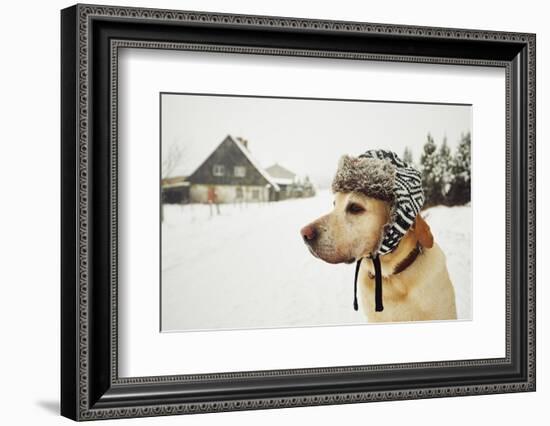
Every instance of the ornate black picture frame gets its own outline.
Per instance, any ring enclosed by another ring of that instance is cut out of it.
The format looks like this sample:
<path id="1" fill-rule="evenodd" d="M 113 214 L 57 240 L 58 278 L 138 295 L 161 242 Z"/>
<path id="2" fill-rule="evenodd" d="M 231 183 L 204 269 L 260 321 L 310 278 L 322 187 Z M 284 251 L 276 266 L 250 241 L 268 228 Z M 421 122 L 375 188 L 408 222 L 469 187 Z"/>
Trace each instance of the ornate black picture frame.
<path id="1" fill-rule="evenodd" d="M 535 34 L 299 19 L 85 5 L 77 5 L 61 11 L 62 88 L 61 151 L 62 230 L 61 337 L 61 414 L 75 420 L 84 420 L 256 409 L 528 391 L 535 391 Z M 328 366 L 324 368 L 171 376 L 122 378 L 118 376 L 117 335 L 117 196 L 117 53 L 119 48 L 176 49 L 284 56 L 303 56 L 323 58 L 486 66 L 506 69 L 506 356 L 502 358 L 382 365 Z"/>

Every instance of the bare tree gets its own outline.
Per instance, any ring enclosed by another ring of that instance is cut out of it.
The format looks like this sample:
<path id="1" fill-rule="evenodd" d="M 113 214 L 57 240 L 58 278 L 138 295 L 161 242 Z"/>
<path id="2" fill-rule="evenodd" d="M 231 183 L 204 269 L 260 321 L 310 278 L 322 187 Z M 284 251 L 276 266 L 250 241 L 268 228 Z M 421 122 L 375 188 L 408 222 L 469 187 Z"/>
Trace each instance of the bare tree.
<path id="1" fill-rule="evenodd" d="M 179 164 L 183 155 L 183 150 L 179 145 L 174 142 L 168 148 L 165 155 L 163 155 L 161 166 L 161 177 L 162 181 L 171 176 L 171 175 Z M 164 194 L 161 187 L 161 209 L 160 213 L 161 217 L 161 223 L 164 219 Z"/>
<path id="2" fill-rule="evenodd" d="M 180 146 L 173 142 L 169 147 L 162 161 L 162 172 L 161 170 L 162 179 L 168 178 L 177 166 L 178 166 L 183 154 L 183 151 Z"/>

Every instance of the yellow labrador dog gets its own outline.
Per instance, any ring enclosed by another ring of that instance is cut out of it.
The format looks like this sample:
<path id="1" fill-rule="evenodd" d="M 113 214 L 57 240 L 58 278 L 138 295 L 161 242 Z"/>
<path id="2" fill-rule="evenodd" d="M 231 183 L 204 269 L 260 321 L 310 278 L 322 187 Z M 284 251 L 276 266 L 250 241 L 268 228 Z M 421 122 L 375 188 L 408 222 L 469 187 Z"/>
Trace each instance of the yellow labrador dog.
<path id="1" fill-rule="evenodd" d="M 359 270 L 357 282 L 360 292 L 361 308 L 366 315 L 369 322 L 390 322 L 456 319 L 455 294 L 446 266 L 446 258 L 440 247 L 435 243 L 429 226 L 418 213 L 413 222 L 392 251 L 379 257 L 383 292 L 383 309 L 379 312 L 375 311 L 375 268 L 369 258 L 377 250 L 391 220 L 392 202 L 366 195 L 361 191 L 334 192 L 334 209 L 301 229 L 302 238 L 313 255 L 329 263 L 351 263 L 364 258 Z"/>

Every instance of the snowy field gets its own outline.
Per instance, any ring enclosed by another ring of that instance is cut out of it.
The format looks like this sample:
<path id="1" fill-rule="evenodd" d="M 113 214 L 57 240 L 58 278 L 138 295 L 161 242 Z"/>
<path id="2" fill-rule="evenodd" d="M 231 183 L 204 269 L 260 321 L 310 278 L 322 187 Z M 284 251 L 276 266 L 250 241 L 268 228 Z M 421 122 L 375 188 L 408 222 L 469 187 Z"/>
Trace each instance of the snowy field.
<path id="1" fill-rule="evenodd" d="M 352 306 L 354 265 L 331 265 L 314 258 L 305 247 L 299 234 L 300 228 L 330 210 L 332 205 L 332 195 L 325 191 L 313 198 L 243 205 L 220 205 L 221 214 L 210 216 L 209 205 L 165 205 L 165 220 L 162 226 L 162 331 L 337 325 L 366 322 L 361 311 L 355 312 Z M 459 319 L 471 319 L 471 226 L 472 216 L 470 207 L 436 207 L 426 211 L 426 216 L 435 238 L 446 254 L 449 272 L 455 288 Z"/>

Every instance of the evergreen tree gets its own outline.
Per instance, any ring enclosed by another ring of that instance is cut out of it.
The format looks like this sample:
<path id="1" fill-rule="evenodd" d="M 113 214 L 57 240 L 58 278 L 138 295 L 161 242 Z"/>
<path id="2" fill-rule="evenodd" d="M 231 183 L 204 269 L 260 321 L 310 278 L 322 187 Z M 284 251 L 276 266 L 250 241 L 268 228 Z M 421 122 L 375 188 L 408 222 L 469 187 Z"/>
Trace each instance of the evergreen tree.
<path id="1" fill-rule="evenodd" d="M 458 145 L 454 156 L 452 166 L 453 180 L 449 196 L 450 202 L 454 205 L 462 205 L 468 203 L 471 199 L 471 135 L 470 132 L 462 135 L 461 140 Z"/>
<path id="2" fill-rule="evenodd" d="M 438 157 L 435 175 L 440 182 L 439 186 L 441 191 L 439 195 L 440 202 L 447 204 L 452 204 L 447 196 L 448 196 L 453 180 L 453 163 L 450 149 L 447 143 L 447 138 L 445 137 L 439 149 L 437 157 Z"/>
<path id="3" fill-rule="evenodd" d="M 432 136 L 428 133 L 426 142 L 423 147 L 423 151 L 420 158 L 420 164 L 422 172 L 422 182 L 425 198 L 424 206 L 427 207 L 440 204 L 442 200 L 442 181 L 440 176 L 439 176 L 437 147 Z"/>
<path id="4" fill-rule="evenodd" d="M 413 164 L 413 160 L 412 151 L 408 148 L 410 147 L 405 147 L 403 155 L 403 161 L 410 164 Z"/>

